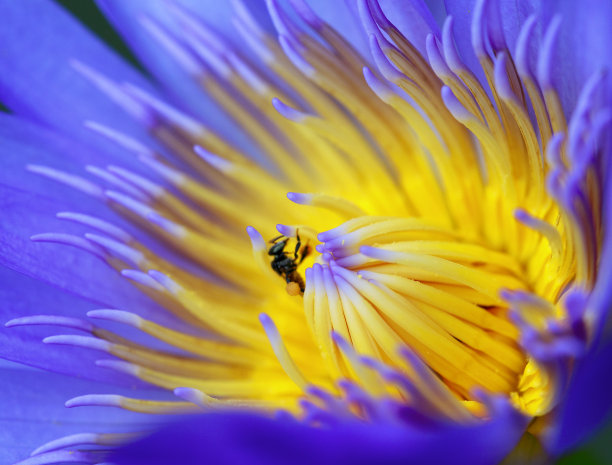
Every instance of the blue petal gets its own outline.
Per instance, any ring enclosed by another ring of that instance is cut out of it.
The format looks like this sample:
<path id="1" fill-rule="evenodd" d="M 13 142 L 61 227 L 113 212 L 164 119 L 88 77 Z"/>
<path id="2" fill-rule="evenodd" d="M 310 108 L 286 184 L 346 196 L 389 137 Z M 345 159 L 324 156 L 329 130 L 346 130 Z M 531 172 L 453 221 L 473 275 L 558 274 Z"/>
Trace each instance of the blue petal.
<path id="1" fill-rule="evenodd" d="M 181 34 L 180 26 L 172 18 L 165 3 L 140 0 L 125 2 L 116 2 L 105 0 L 98 0 L 99 6 L 132 47 L 137 55 L 157 79 L 167 90 L 169 95 L 175 98 L 183 108 L 200 118 L 217 131 L 239 145 L 248 153 L 253 153 L 252 145 L 236 125 L 224 112 L 211 96 L 205 94 L 201 87 L 186 70 L 182 69 L 169 54 L 164 51 L 139 22 L 139 18 L 146 16 L 153 19 L 180 38 Z M 367 58 L 369 54 L 369 48 L 354 9 L 341 2 L 329 2 L 316 0 L 309 2 L 315 12 L 337 29 Z M 214 30 L 224 35 L 233 46 L 242 53 L 246 48 L 235 40 L 237 33 L 231 22 L 233 15 L 231 2 L 226 2 L 191 0 L 177 2 L 196 15 Z M 260 24 L 274 36 L 276 34 L 267 15 L 267 10 L 263 0 L 244 2 Z M 286 1 L 281 1 L 287 12 L 291 11 Z"/>
<path id="2" fill-rule="evenodd" d="M 130 81 L 154 92 L 151 86 L 144 78 L 54 2 L 47 0 L 36 2 L 36 14 L 32 14 L 32 4 L 4 0 L 0 2 L 0 15 L 3 19 L 3 26 L 0 30 L 0 41 L 3 45 L 0 57 L 0 67 L 6 71 L 0 74 L 0 100 L 16 113 L 63 132 L 83 142 L 92 142 L 101 148 L 100 137 L 83 127 L 83 120 L 92 119 L 124 131 L 145 140 L 149 140 L 142 127 L 73 69 L 69 63 L 74 58 L 93 66 L 119 82 Z M 107 142 L 105 147 L 110 154 L 116 148 Z"/>
<path id="3" fill-rule="evenodd" d="M 474 11 L 477 0 L 445 0 L 447 13 L 454 17 L 454 35 L 458 51 L 465 64 L 477 75 L 482 83 L 486 86 L 486 81 L 482 69 L 473 49 L 471 37 L 471 28 Z M 522 25 L 528 16 L 535 10 L 539 0 L 532 2 L 518 2 L 511 0 L 489 0 L 490 7 L 499 8 L 505 39 L 510 51 L 514 52 L 516 40 Z"/>
<path id="4" fill-rule="evenodd" d="M 95 307 L 91 302 L 69 293 L 61 291 L 56 287 L 39 281 L 3 267 L 0 267 L 0 281 L 3 285 L 0 289 L 0 300 L 3 304 L 0 325 L 0 357 L 17 362 L 59 373 L 72 375 L 81 378 L 104 381 L 127 386 L 145 385 L 134 378 L 115 371 L 97 367 L 94 362 L 106 355 L 95 351 L 65 346 L 44 344 L 41 339 L 56 334 L 86 334 L 81 331 L 63 327 L 51 326 L 37 326 L 5 328 L 3 324 L 14 318 L 39 314 L 58 315 L 81 319 L 85 319 L 85 313 Z M 121 335 L 128 336 L 123 330 Z"/>
<path id="5" fill-rule="evenodd" d="M 360 21 L 356 5 L 357 2 L 353 0 L 337 1 L 317 0 L 307 0 L 307 2 L 315 12 L 320 17 L 343 35 L 362 55 L 366 60 L 370 60 L 370 54 L 368 41 Z"/>
<path id="6" fill-rule="evenodd" d="M 76 248 L 65 245 L 34 242 L 29 239 L 32 235 L 48 232 L 67 232 L 81 236 L 84 228 L 79 225 L 68 225 L 55 217 L 53 213 L 61 211 L 71 211 L 82 212 L 85 202 L 80 196 L 61 202 L 0 185 L 0 207 L 4 213 L 0 225 L 0 265 L 11 269 L 42 282 L 53 285 L 57 292 L 67 292 L 90 302 L 91 307 L 119 308 L 135 312 L 146 318 L 176 329 L 183 329 L 184 325 L 139 290 L 117 272 L 93 255 Z M 36 289 L 38 283 L 32 283 L 32 290 Z"/>
<path id="7" fill-rule="evenodd" d="M 254 465 L 307 464 L 327 465 L 360 464 L 403 464 L 408 463 L 431 464 L 445 463 L 483 465 L 498 463 L 512 448 L 522 433 L 525 423 L 509 413 L 501 418 L 473 427 L 455 425 L 443 426 L 437 429 L 413 429 L 405 426 L 356 423 L 345 424 L 331 429 L 310 427 L 291 420 L 273 420 L 259 416 L 244 414 L 208 414 L 167 425 L 149 437 L 130 445 L 119 451 L 112 461 L 120 465 L 168 465 L 178 463 L 185 465 L 212 463 L 219 465 L 245 463 Z"/>
<path id="8" fill-rule="evenodd" d="M 166 90 L 168 97 L 172 98 L 185 110 L 200 118 L 222 135 L 248 149 L 249 144 L 231 119 L 223 112 L 212 97 L 206 94 L 202 88 L 162 47 L 140 23 L 140 19 L 145 16 L 158 22 L 180 38 L 182 32 L 179 25 L 170 12 L 166 2 L 143 0 L 133 0 L 124 2 L 97 0 L 99 7 L 133 50 L 136 55 Z M 220 32 L 228 32 L 231 27 L 230 2 L 183 0 L 178 3 L 199 15 L 208 24 Z"/>
<path id="9" fill-rule="evenodd" d="M 66 246 L 31 242 L 30 236 L 43 232 L 54 232 L 63 231 L 65 226 L 52 215 L 56 212 L 68 210 L 79 211 L 80 197 L 62 203 L 29 193 L 0 186 L 0 207 L 4 213 L 0 227 L 0 264 L 45 282 L 52 284 L 65 291 L 70 292 L 99 305 L 120 307 L 126 306 L 138 309 L 155 307 L 153 303 L 117 273 L 94 256 Z"/>
<path id="10" fill-rule="evenodd" d="M 445 16 L 445 12 L 443 0 L 377 0 L 387 18 L 393 23 L 418 50 L 425 56 L 425 41 L 427 34 L 431 32 L 438 34 L 440 22 Z M 331 2 L 323 0 L 310 0 L 309 3 L 318 14 L 346 37 L 367 61 L 371 59 L 370 45 L 358 15 L 357 0 L 347 0 L 343 3 L 339 2 Z"/>
<path id="11" fill-rule="evenodd" d="M 571 383 L 555 420 L 555 427 L 548 438 L 549 448 L 553 453 L 560 455 L 574 448 L 608 420 L 612 418 L 612 374 L 612 342 L 608 342 L 605 346 L 593 351 L 586 356 L 575 369 Z"/>
<path id="12" fill-rule="evenodd" d="M 517 2 L 509 0 L 490 0 L 489 3 L 499 2 L 503 27 L 507 43 L 513 52 L 519 29 L 530 13 L 537 13 L 540 27 L 534 35 L 533 51 L 537 53 L 544 30 L 554 15 L 560 14 L 563 19 L 556 49 L 556 60 L 554 64 L 554 84 L 559 93 L 565 110 L 569 113 L 574 107 L 577 96 L 585 82 L 594 72 L 609 68 L 612 64 L 612 57 L 606 48 L 612 39 L 612 3 L 595 0 L 580 2 L 569 0 L 540 0 L 533 2 Z M 472 48 L 470 28 L 476 0 L 446 0 L 447 12 L 455 18 L 455 37 L 460 54 L 466 63 L 482 79 L 483 75 Z"/>
<path id="13" fill-rule="evenodd" d="M 605 69 L 608 70 L 608 84 L 612 84 L 612 55 L 609 49 L 612 38 L 612 3 L 608 1 L 588 0 L 577 2 L 570 0 L 544 0 L 541 13 L 543 20 L 547 22 L 557 13 L 563 17 L 557 46 L 556 77 L 555 83 L 559 91 L 566 112 L 573 109 L 578 95 L 587 79 L 594 73 Z"/>
<path id="14" fill-rule="evenodd" d="M 598 281 L 587 304 L 595 325 L 595 337 L 590 350 L 577 364 L 573 373 L 571 383 L 558 410 L 553 429 L 547 439 L 549 450 L 558 455 L 565 453 L 573 448 L 606 422 L 612 420 L 612 338 L 612 292 L 609 282 L 609 278 L 612 271 L 612 230 L 609 224 L 612 218 L 612 184 L 608 182 L 605 198 L 604 213 L 607 219 L 607 224 Z"/>
<path id="15" fill-rule="evenodd" d="M 479 77 L 482 83 L 486 82 L 479 62 L 473 50 L 471 39 L 471 29 L 472 19 L 474 12 L 474 6 L 477 0 L 445 0 L 447 14 L 453 17 L 454 23 L 454 39 L 460 56 L 467 67 Z"/>
<path id="16" fill-rule="evenodd" d="M 0 153 L 2 157 L 2 169 L 0 173 L 0 205 L 3 215 L 0 225 L 0 264 L 55 286 L 98 305 L 122 307 L 139 312 L 144 316 L 154 314 L 154 320 L 176 327 L 174 320 L 115 271 L 95 257 L 85 252 L 67 246 L 35 243 L 28 238 L 35 234 L 50 232 L 65 232 L 80 235 L 91 230 L 56 218 L 55 213 L 63 211 L 72 211 L 96 216 L 117 225 L 164 257 L 169 255 L 162 247 L 111 210 L 101 201 L 76 191 L 72 188 L 27 171 L 24 166 L 29 163 L 42 164 L 78 175 L 86 174 L 82 165 L 89 162 L 102 167 L 114 162 L 138 171 L 139 167 L 133 156 L 126 157 L 126 153 L 116 148 L 114 157 L 99 154 L 36 125 L 25 122 L 13 116 L 0 114 Z"/>
<path id="17" fill-rule="evenodd" d="M 421 53 L 425 57 L 427 57 L 425 42 L 428 34 L 432 33 L 438 37 L 440 29 L 438 24 L 424 0 L 411 0 L 407 1 L 387 0 L 379 0 L 384 12 L 391 21 L 404 35 Z"/>
<path id="18" fill-rule="evenodd" d="M 68 409 L 64 407 L 65 401 L 72 397 L 85 394 L 104 392 L 117 392 L 126 395 L 151 397 L 151 393 L 122 389 L 112 386 L 15 366 L 0 366 L 0 396 L 3 400 L 0 404 L 0 463 L 12 463 L 27 458 L 34 449 L 46 442 L 65 435 L 87 432 L 127 432 L 143 430 L 150 416 L 111 408 L 97 407 L 84 407 Z"/>
<path id="19" fill-rule="evenodd" d="M 86 311 L 99 307 L 115 307 L 135 312 L 146 318 L 176 329 L 182 329 L 186 326 L 147 297 L 128 281 L 96 257 L 78 249 L 63 245 L 31 242 L 30 235 L 49 232 L 64 232 L 80 236 L 92 229 L 55 218 L 55 212 L 69 211 L 93 215 L 117 225 L 150 247 L 160 246 L 108 208 L 99 199 L 89 197 L 63 185 L 26 171 L 26 163 L 36 163 L 62 169 L 69 173 L 82 174 L 82 163 L 92 163 L 117 161 L 65 139 L 48 130 L 9 115 L 0 115 L 0 142 L 3 168 L 0 172 L 0 206 L 3 215 L 0 224 L 0 264 L 17 272 L 2 268 L 2 298 L 3 306 L 2 323 L 16 317 L 37 314 L 52 314 L 83 317 Z M 58 333 L 57 327 L 52 332 L 47 328 L 3 328 L 0 334 L 0 356 L 43 368 L 81 376 L 86 369 L 85 376 L 127 381 L 125 376 L 111 376 L 110 370 L 92 369 L 93 362 L 100 354 L 68 347 L 44 346 L 41 341 L 42 337 Z M 139 340 L 143 335 L 136 330 L 128 330 L 130 339 Z M 128 165 L 135 158 L 131 156 L 122 165 Z M 169 255 L 163 250 L 158 250 L 163 257 Z M 118 157 L 125 154 L 117 150 Z M 76 359 L 71 361 L 73 353 Z"/>
<path id="20" fill-rule="evenodd" d="M 43 194 L 49 195 L 49 183 L 43 180 L 42 176 L 26 175 L 25 166 L 30 163 L 45 165 L 76 174 L 84 174 L 85 165 L 89 164 L 104 167 L 110 164 L 116 164 L 149 176 L 157 180 L 150 170 L 146 170 L 134 154 L 114 144 L 109 152 L 99 150 L 83 144 L 71 137 L 67 137 L 56 131 L 16 116 L 0 112 L 0 151 L 2 167 L 0 171 L 0 183 Z M 97 146 L 109 143 L 101 136 L 88 129 L 91 142 Z M 115 126 L 120 130 L 124 128 Z"/>
<path id="21" fill-rule="evenodd" d="M 441 27 L 447 15 L 446 6 L 444 0 L 424 0 L 428 8 L 435 19 L 439 27 Z"/>

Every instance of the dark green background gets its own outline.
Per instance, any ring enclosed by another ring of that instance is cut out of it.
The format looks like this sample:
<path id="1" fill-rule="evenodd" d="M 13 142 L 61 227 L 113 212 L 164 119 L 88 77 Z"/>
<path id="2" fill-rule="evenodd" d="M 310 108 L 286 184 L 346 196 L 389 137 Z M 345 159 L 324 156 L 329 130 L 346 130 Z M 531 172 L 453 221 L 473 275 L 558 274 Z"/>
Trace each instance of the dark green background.
<path id="1" fill-rule="evenodd" d="M 138 61 L 97 8 L 92 0 L 54 0 L 68 10 L 125 58 L 144 72 L 146 72 Z M 557 462 L 558 465 L 607 465 L 612 464 L 612 421 L 586 444 L 581 448 L 573 453 L 569 454 Z M 115 0 L 119 1 L 131 1 L 129 0 Z"/>

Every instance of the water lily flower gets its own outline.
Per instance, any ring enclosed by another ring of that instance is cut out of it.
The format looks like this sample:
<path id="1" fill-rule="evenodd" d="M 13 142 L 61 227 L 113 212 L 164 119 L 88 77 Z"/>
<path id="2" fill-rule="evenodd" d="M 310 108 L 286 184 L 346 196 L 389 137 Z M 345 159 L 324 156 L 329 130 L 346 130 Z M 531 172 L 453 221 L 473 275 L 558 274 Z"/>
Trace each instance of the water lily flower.
<path id="1" fill-rule="evenodd" d="M 98 6 L 136 54 L 146 72 L 126 63 L 55 2 L 2 0 L 0 101 L 12 112 L 0 115 L 2 309 L 7 328 L 0 333 L 0 357 L 49 372 L 3 365 L 3 409 L 2 458 L 25 465 L 61 463 L 172 464 L 274 464 L 439 463 L 478 464 L 548 462 L 576 446 L 607 419 L 612 409 L 610 279 L 612 263 L 609 54 L 612 3 L 599 1 L 411 0 L 312 1 L 98 0 Z"/>

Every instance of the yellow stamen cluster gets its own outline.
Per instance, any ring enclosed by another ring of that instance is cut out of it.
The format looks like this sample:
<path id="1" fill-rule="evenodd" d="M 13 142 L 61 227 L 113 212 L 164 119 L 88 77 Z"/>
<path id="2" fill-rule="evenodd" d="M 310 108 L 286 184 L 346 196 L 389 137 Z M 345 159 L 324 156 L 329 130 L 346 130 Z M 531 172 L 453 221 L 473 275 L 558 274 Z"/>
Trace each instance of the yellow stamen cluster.
<path id="1" fill-rule="evenodd" d="M 278 9 L 273 8 L 275 21 L 281 29 L 280 45 L 241 10 L 236 21 L 248 44 L 275 76 L 264 74 L 238 53 L 214 57 L 217 69 L 194 77 L 255 142 L 263 159 L 258 164 L 207 128 L 135 89 L 130 95 L 158 116 L 151 132 L 194 172 L 192 176 L 158 154 L 141 155 L 142 162 L 166 179 L 174 191 L 150 186 L 148 202 L 111 192 L 103 197 L 112 206 L 207 271 L 190 271 L 156 255 L 133 239 L 110 255 L 109 263 L 180 318 L 206 334 L 197 336 L 170 329 L 126 312 L 98 311 L 90 315 L 127 323 L 190 354 L 183 357 L 122 340 L 109 332 L 97 336 L 110 342 L 106 350 L 129 363 L 109 365 L 167 389 L 187 387 L 198 391 L 176 391 L 192 404 L 121 400 L 121 406 L 150 413 L 220 405 L 295 409 L 306 385 L 316 384 L 332 390 L 340 378 L 357 379 L 371 394 L 392 396 L 436 406 L 450 418 L 465 420 L 483 412 L 473 393 L 475 387 L 509 395 L 522 410 L 535 416 L 548 411 L 555 393 L 554 374 L 525 354 L 501 290 L 532 296 L 519 306 L 521 313 L 564 319 L 562 296 L 569 283 L 589 288 L 594 278 L 598 245 L 585 236 L 598 237 L 600 187 L 594 181 L 586 204 L 568 206 L 546 190 L 544 180 L 554 172 L 558 183 L 565 183 L 570 163 L 564 143 L 553 135 L 567 130 L 557 95 L 552 88 L 541 89 L 529 75 L 519 75 L 508 50 L 479 57 L 490 88 L 486 90 L 473 73 L 452 58 L 452 21 L 446 22 L 442 42 L 428 37 L 429 60 L 447 64 L 434 67 L 391 23 L 368 17 L 378 32 L 370 37 L 372 52 L 379 70 L 363 69 L 366 62 L 334 29 L 318 21 L 319 41 L 299 29 Z M 305 291 L 272 271 L 268 240 L 275 236 L 274 225 L 280 222 L 279 231 L 288 238 L 287 257 L 291 259 L 298 232 L 302 242 L 316 249 L 296 271 L 305 276 Z M 356 354 L 365 355 L 404 372 L 417 389 L 409 394 L 383 382 Z M 418 358 L 407 368 L 396 355 L 400 346 L 408 346 Z M 537 131 L 530 121 L 529 108 L 536 115 Z"/>

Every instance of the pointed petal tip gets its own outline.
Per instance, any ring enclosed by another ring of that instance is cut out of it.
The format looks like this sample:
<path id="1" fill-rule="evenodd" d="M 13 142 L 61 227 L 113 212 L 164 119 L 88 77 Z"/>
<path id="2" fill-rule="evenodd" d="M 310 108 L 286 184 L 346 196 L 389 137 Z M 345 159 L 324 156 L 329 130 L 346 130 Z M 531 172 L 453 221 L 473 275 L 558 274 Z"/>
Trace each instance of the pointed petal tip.
<path id="1" fill-rule="evenodd" d="M 4 323 L 4 326 L 7 328 L 18 326 L 20 326 L 24 323 L 21 322 L 22 318 L 14 318 Z"/>
<path id="2" fill-rule="evenodd" d="M 266 326 L 273 325 L 274 325 L 273 321 L 270 316 L 263 312 L 258 315 L 258 318 L 262 325 Z"/>

